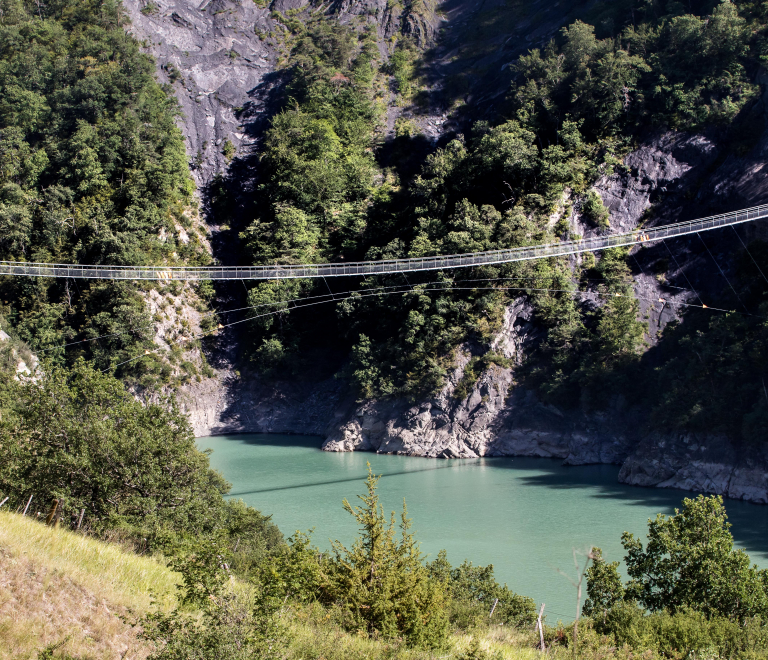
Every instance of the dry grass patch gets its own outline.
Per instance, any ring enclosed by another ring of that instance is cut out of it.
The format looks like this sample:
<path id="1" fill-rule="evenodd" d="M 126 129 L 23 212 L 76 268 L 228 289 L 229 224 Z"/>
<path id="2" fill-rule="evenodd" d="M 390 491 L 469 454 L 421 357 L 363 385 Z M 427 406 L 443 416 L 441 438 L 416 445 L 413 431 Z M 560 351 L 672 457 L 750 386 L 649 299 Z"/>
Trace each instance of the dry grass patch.
<path id="1" fill-rule="evenodd" d="M 514 660 L 541 660 L 546 656 L 535 647 L 538 637 L 532 631 L 522 631 L 502 626 L 493 626 L 476 630 L 469 634 L 454 633 L 449 638 L 446 648 L 435 650 L 424 650 L 408 648 L 402 640 L 387 640 L 372 638 L 365 634 L 352 634 L 344 631 L 340 624 L 342 614 L 334 608 L 324 608 L 315 603 L 287 607 L 284 616 L 284 622 L 288 626 L 290 641 L 285 660 Z"/>
<path id="2" fill-rule="evenodd" d="M 60 651 L 82 658 L 144 658 L 147 654 L 146 646 L 136 640 L 136 631 L 120 617 L 143 613 L 150 605 L 153 592 L 164 606 L 171 606 L 178 576 L 155 559 L 134 555 L 118 546 L 97 541 L 68 531 L 49 528 L 31 519 L 8 513 L 0 513 L 0 659 L 35 658 L 40 648 L 69 639 Z"/>

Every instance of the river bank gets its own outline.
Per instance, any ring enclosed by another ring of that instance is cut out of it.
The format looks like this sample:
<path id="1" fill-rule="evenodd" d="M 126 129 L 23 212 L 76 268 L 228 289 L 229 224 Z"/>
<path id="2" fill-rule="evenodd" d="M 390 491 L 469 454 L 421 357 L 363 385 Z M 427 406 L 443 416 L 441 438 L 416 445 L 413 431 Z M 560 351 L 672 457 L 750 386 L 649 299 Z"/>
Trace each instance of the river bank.
<path id="1" fill-rule="evenodd" d="M 357 451 L 435 458 L 522 457 L 554 458 L 566 465 L 617 465 L 617 481 L 628 485 L 678 489 L 717 494 L 734 499 L 763 504 L 768 503 L 768 460 L 758 452 L 745 450 L 724 437 L 681 433 L 648 432 L 642 411 L 630 409 L 619 397 L 608 411 L 589 413 L 566 411 L 542 404 L 531 392 L 515 384 L 513 369 L 492 365 L 482 373 L 465 398 L 457 399 L 452 395 L 472 354 L 469 347 L 457 354 L 457 365 L 436 397 L 415 403 L 403 400 L 357 402 L 343 379 L 331 377 L 313 380 L 267 381 L 254 374 L 227 374 L 219 381 L 212 379 L 183 388 L 179 399 L 198 437 L 235 433 L 269 433 L 320 436 L 324 451 L 339 452 Z M 498 345 L 509 354 L 526 330 L 523 308 L 517 316 L 508 315 Z"/>

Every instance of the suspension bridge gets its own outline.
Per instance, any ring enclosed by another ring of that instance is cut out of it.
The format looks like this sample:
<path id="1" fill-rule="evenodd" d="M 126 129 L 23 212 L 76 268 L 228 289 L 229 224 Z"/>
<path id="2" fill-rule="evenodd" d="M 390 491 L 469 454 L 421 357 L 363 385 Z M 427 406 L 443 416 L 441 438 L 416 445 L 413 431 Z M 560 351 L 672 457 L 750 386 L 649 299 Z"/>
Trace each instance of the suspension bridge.
<path id="1" fill-rule="evenodd" d="M 627 232 L 525 247 L 460 254 L 386 260 L 339 263 L 193 267 L 93 265 L 80 265 L 0 261 L 0 275 L 62 278 L 121 280 L 269 280 L 377 275 L 453 269 L 532 260 L 598 251 L 615 247 L 628 246 L 692 234 L 768 218 L 768 205 L 762 205 L 740 210 L 672 224 Z"/>

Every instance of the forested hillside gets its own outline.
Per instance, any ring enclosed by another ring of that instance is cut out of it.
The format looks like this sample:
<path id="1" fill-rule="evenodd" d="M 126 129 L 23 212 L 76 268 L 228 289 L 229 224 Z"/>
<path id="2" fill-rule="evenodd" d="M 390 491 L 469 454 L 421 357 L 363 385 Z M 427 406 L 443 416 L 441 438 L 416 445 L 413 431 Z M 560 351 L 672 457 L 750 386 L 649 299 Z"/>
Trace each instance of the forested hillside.
<path id="1" fill-rule="evenodd" d="M 87 263 L 208 263 L 211 258 L 201 216 L 213 227 L 213 257 L 227 263 L 298 263 L 444 254 L 535 244 L 616 230 L 599 188 L 612 176 L 632 176 L 626 157 L 657 135 L 699 135 L 718 151 L 710 169 L 750 154 L 766 123 L 760 88 L 768 15 L 762 4 L 750 2 L 602 2 L 569 4 L 565 27 L 513 2 L 450 21 L 456 8 L 425 3 L 380 7 L 376 2 L 326 10 L 313 3 L 275 4 L 248 28 L 274 57 L 273 70 L 251 94 L 254 101 L 232 110 L 251 142 L 216 141 L 226 166 L 200 192 L 203 208 L 199 214 L 189 167 L 198 174 L 205 151 L 186 154 L 175 99 L 192 81 L 168 62 L 158 72 L 118 4 L 51 3 L 41 7 L 6 0 L 1 19 L 3 259 Z M 746 253 L 740 243 L 713 234 L 728 280 L 711 277 L 694 291 L 675 257 L 648 256 L 644 265 L 626 251 L 429 274 L 356 280 L 268 282 L 224 288 L 5 278 L 0 283 L 8 331 L 43 358 L 70 367 L 80 357 L 146 389 L 189 382 L 214 373 L 199 357 L 201 332 L 242 319 L 244 306 L 254 321 L 236 327 L 227 342 L 238 347 L 231 369 L 259 382 L 301 380 L 318 366 L 338 374 L 359 400 L 423 400 L 443 388 L 463 352 L 470 358 L 451 397 L 461 401 L 488 367 L 515 368 L 515 382 L 561 410 L 599 411 L 621 399 L 644 411 L 646 428 L 723 433 L 740 442 L 763 437 L 768 406 L 763 385 L 766 249 L 757 241 Z M 513 300 L 530 305 L 534 329 L 520 365 L 491 348 Z M 708 310 L 677 305 L 661 337 L 651 335 L 636 278 L 648 271 L 656 278 L 653 303 L 686 288 L 689 303 L 708 302 Z M 546 22 L 552 37 L 537 47 L 503 43 L 484 70 L 481 65 L 507 29 L 513 36 L 523 20 Z M 433 72 L 450 60 L 442 49 L 456 28 L 464 31 L 456 62 L 469 61 L 473 82 L 453 65 L 443 80 Z M 709 197 L 698 179 L 679 192 L 700 213 L 720 211 L 727 202 Z M 639 222 L 666 223 L 661 191 Z M 149 19 L 165 13 L 179 26 L 169 7 L 147 4 L 137 15 Z M 234 66 L 253 58 L 232 48 L 226 58 Z M 217 295 L 219 318 L 204 312 Z M 232 12 L 209 9 L 219 23 Z"/>
<path id="2" fill-rule="evenodd" d="M 602 178 L 627 170 L 622 158 L 658 131 L 701 132 L 724 148 L 720 159 L 748 152 L 766 123 L 756 80 L 762 65 L 768 16 L 762 4 L 749 2 L 595 3 L 542 48 L 534 48 L 510 64 L 513 79 L 504 101 L 492 110 L 462 105 L 463 126 L 432 147 L 420 128 L 419 113 L 452 99 L 451 84 L 436 92 L 429 82 L 430 54 L 406 29 L 396 38 L 386 59 L 373 46 L 375 28 L 361 17 L 342 26 L 320 18 L 311 7 L 273 16 L 283 28 L 283 84 L 271 102 L 279 106 L 259 148 L 256 193 L 244 204 L 227 198 L 225 181 L 213 184 L 214 213 L 232 217 L 246 263 L 297 263 L 447 254 L 518 246 L 578 237 L 580 231 L 610 232 L 610 216 L 593 185 Z M 300 374 L 313 347 L 330 345 L 352 356 L 346 370 L 361 397 L 422 397 L 439 390 L 453 366 L 456 347 L 469 341 L 479 367 L 507 363 L 489 348 L 509 302 L 523 295 L 533 303 L 536 323 L 545 334 L 519 373 L 544 401 L 568 408 L 602 409 L 618 394 L 646 407 L 659 427 L 715 431 L 747 440 L 762 436 L 766 403 L 761 386 L 764 278 L 741 247 L 733 256 L 742 264 L 733 275 L 744 305 L 734 315 L 680 309 L 686 323 L 670 326 L 655 349 L 632 288 L 637 262 L 622 248 L 574 262 L 564 259 L 429 274 L 337 282 L 268 282 L 251 287 L 247 298 L 255 316 L 276 307 L 280 312 L 259 318 L 246 349 L 260 374 Z M 341 303 L 288 311 L 297 299 L 328 294 L 330 285 L 335 294 L 360 289 Z M 735 308 L 731 290 L 723 279 L 708 286 L 709 307 Z M 395 92 L 395 105 L 412 109 L 395 121 L 393 135 L 386 131 L 390 88 Z M 711 390 L 713 375 L 723 382 L 735 378 L 724 390 Z M 671 267 L 669 259 L 654 266 L 660 277 Z M 751 254 L 762 264 L 763 247 L 753 244 Z M 699 203 L 698 209 L 714 212 L 723 208 Z M 719 347 L 724 336 L 732 338 L 727 350 Z M 644 222 L 657 222 L 651 208 Z"/>
<path id="3" fill-rule="evenodd" d="M 118 2 L 52 2 L 43 6 L 15 0 L 3 0 L 0 17 L 0 258 L 7 260 L 94 264 L 207 263 L 209 257 L 194 226 L 193 192 L 182 135 L 175 123 L 177 103 L 155 80 L 154 63 L 124 31 L 125 18 Z M 12 278 L 4 277 L 0 283 L 3 311 L 19 338 L 57 364 L 71 364 L 82 355 L 104 370 L 122 362 L 153 346 L 155 331 L 146 303 L 147 287 L 127 282 L 111 282 Z M 120 370 L 121 375 L 155 385 L 171 372 L 161 357 L 127 365 Z"/>

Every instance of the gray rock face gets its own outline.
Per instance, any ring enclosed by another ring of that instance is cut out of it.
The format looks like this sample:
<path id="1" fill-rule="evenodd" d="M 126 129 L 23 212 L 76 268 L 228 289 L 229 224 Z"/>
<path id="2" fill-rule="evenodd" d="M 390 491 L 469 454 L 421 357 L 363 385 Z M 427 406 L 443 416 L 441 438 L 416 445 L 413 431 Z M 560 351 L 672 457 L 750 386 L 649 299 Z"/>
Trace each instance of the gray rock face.
<path id="1" fill-rule="evenodd" d="M 342 404 L 347 388 L 343 382 L 333 378 L 311 383 L 297 381 L 267 382 L 257 377 L 242 379 L 229 372 L 218 377 L 183 386 L 178 393 L 179 403 L 191 422 L 196 437 L 243 432 L 318 435 L 324 435 L 331 419 Z"/>
<path id="2" fill-rule="evenodd" d="M 717 147 L 704 136 L 667 132 L 648 141 L 626 157 L 624 163 L 626 171 L 602 179 L 595 185 L 611 215 L 610 223 L 612 232 L 626 232 L 635 229 L 643 215 L 651 206 L 652 198 L 660 192 L 665 193 L 672 189 L 679 190 L 684 189 L 691 178 L 706 169 L 718 155 Z"/>
<path id="3" fill-rule="evenodd" d="M 625 158 L 624 170 L 598 180 L 595 186 L 610 214 L 610 233 L 629 232 L 637 228 L 655 201 L 654 215 L 650 221 L 652 225 L 674 222 L 680 219 L 681 208 L 674 194 L 684 192 L 703 178 L 719 153 L 715 144 L 704 136 L 669 131 L 653 137 Z M 666 277 L 659 278 L 641 265 L 643 247 L 633 249 L 632 263 L 640 268 L 635 277 L 634 292 L 640 304 L 640 316 L 648 319 L 647 344 L 657 344 L 659 333 L 669 322 L 680 318 L 681 303 L 698 302 L 690 287 L 680 288 L 665 286 Z M 679 280 L 682 272 L 672 256 L 670 280 Z M 582 225 L 578 228 L 583 234 L 590 235 L 597 233 L 595 229 Z M 660 198 L 669 201 L 659 203 Z"/>
<path id="4" fill-rule="evenodd" d="M 472 357 L 472 347 L 464 345 L 457 351 L 455 367 L 440 392 L 432 398 L 414 406 L 403 400 L 369 401 L 356 408 L 346 421 L 331 427 L 323 448 L 328 451 L 372 450 L 377 452 L 450 458 L 461 458 L 505 454 L 503 447 L 515 442 L 503 432 L 504 421 L 514 407 L 507 403 L 513 384 L 513 368 L 492 365 L 482 373 L 465 398 L 457 398 L 457 388 Z M 519 362 L 525 346 L 535 337 L 531 307 L 521 299 L 506 309 L 502 330 L 493 342 L 493 348 L 506 358 Z M 554 455 L 548 449 L 540 448 L 533 455 Z M 533 438 L 526 438 L 525 442 L 530 444 Z M 544 437 L 542 447 L 549 443 Z"/>
<path id="5" fill-rule="evenodd" d="M 199 185 L 209 182 L 216 173 L 226 168 L 227 162 L 221 147 L 228 139 L 239 152 L 253 143 L 254 138 L 242 130 L 234 112 L 251 100 L 251 94 L 274 69 L 275 53 L 261 39 L 256 31 L 269 32 L 273 27 L 269 9 L 259 7 L 249 0 L 240 4 L 223 0 L 204 0 L 200 2 L 185 0 L 156 0 L 157 12 L 141 13 L 145 4 L 140 0 L 125 0 L 124 6 L 131 20 L 130 30 L 138 39 L 146 41 L 150 51 L 157 61 L 159 80 L 172 84 L 184 114 L 183 127 L 195 179 Z"/>
<path id="6" fill-rule="evenodd" d="M 723 437 L 702 437 L 691 434 L 664 436 L 653 434 L 644 439 L 622 465 L 618 480 L 633 485 L 681 488 L 686 490 L 707 492 L 762 503 L 768 503 L 768 474 L 764 457 L 745 455 L 743 451 L 738 451 L 728 439 Z"/>
<path id="7" fill-rule="evenodd" d="M 261 7 L 252 1 L 212 0 L 193 2 L 186 0 L 157 0 L 153 11 L 149 12 L 145 0 L 125 0 L 124 5 L 131 22 L 130 31 L 140 40 L 144 41 L 157 62 L 159 80 L 172 85 L 183 112 L 183 128 L 194 176 L 199 186 L 209 183 L 215 174 L 226 170 L 229 161 L 223 152 L 223 146 L 228 140 L 240 155 L 256 143 L 259 136 L 243 130 L 236 113 L 248 105 L 250 118 L 262 111 L 264 101 L 275 83 L 268 74 L 274 73 L 279 53 L 277 47 L 263 40 L 268 33 L 281 34 L 282 28 L 271 18 L 272 10 L 283 13 L 312 4 L 307 0 L 275 0 L 270 7 Z M 424 2 L 425 10 L 417 13 L 397 3 L 391 5 L 385 0 L 337 0 L 323 9 L 334 13 L 336 19 L 343 24 L 362 16 L 376 22 L 379 33 L 381 54 L 386 58 L 388 40 L 399 30 L 414 37 L 418 43 L 425 44 L 433 39 L 441 20 L 435 13 L 437 2 Z"/>

